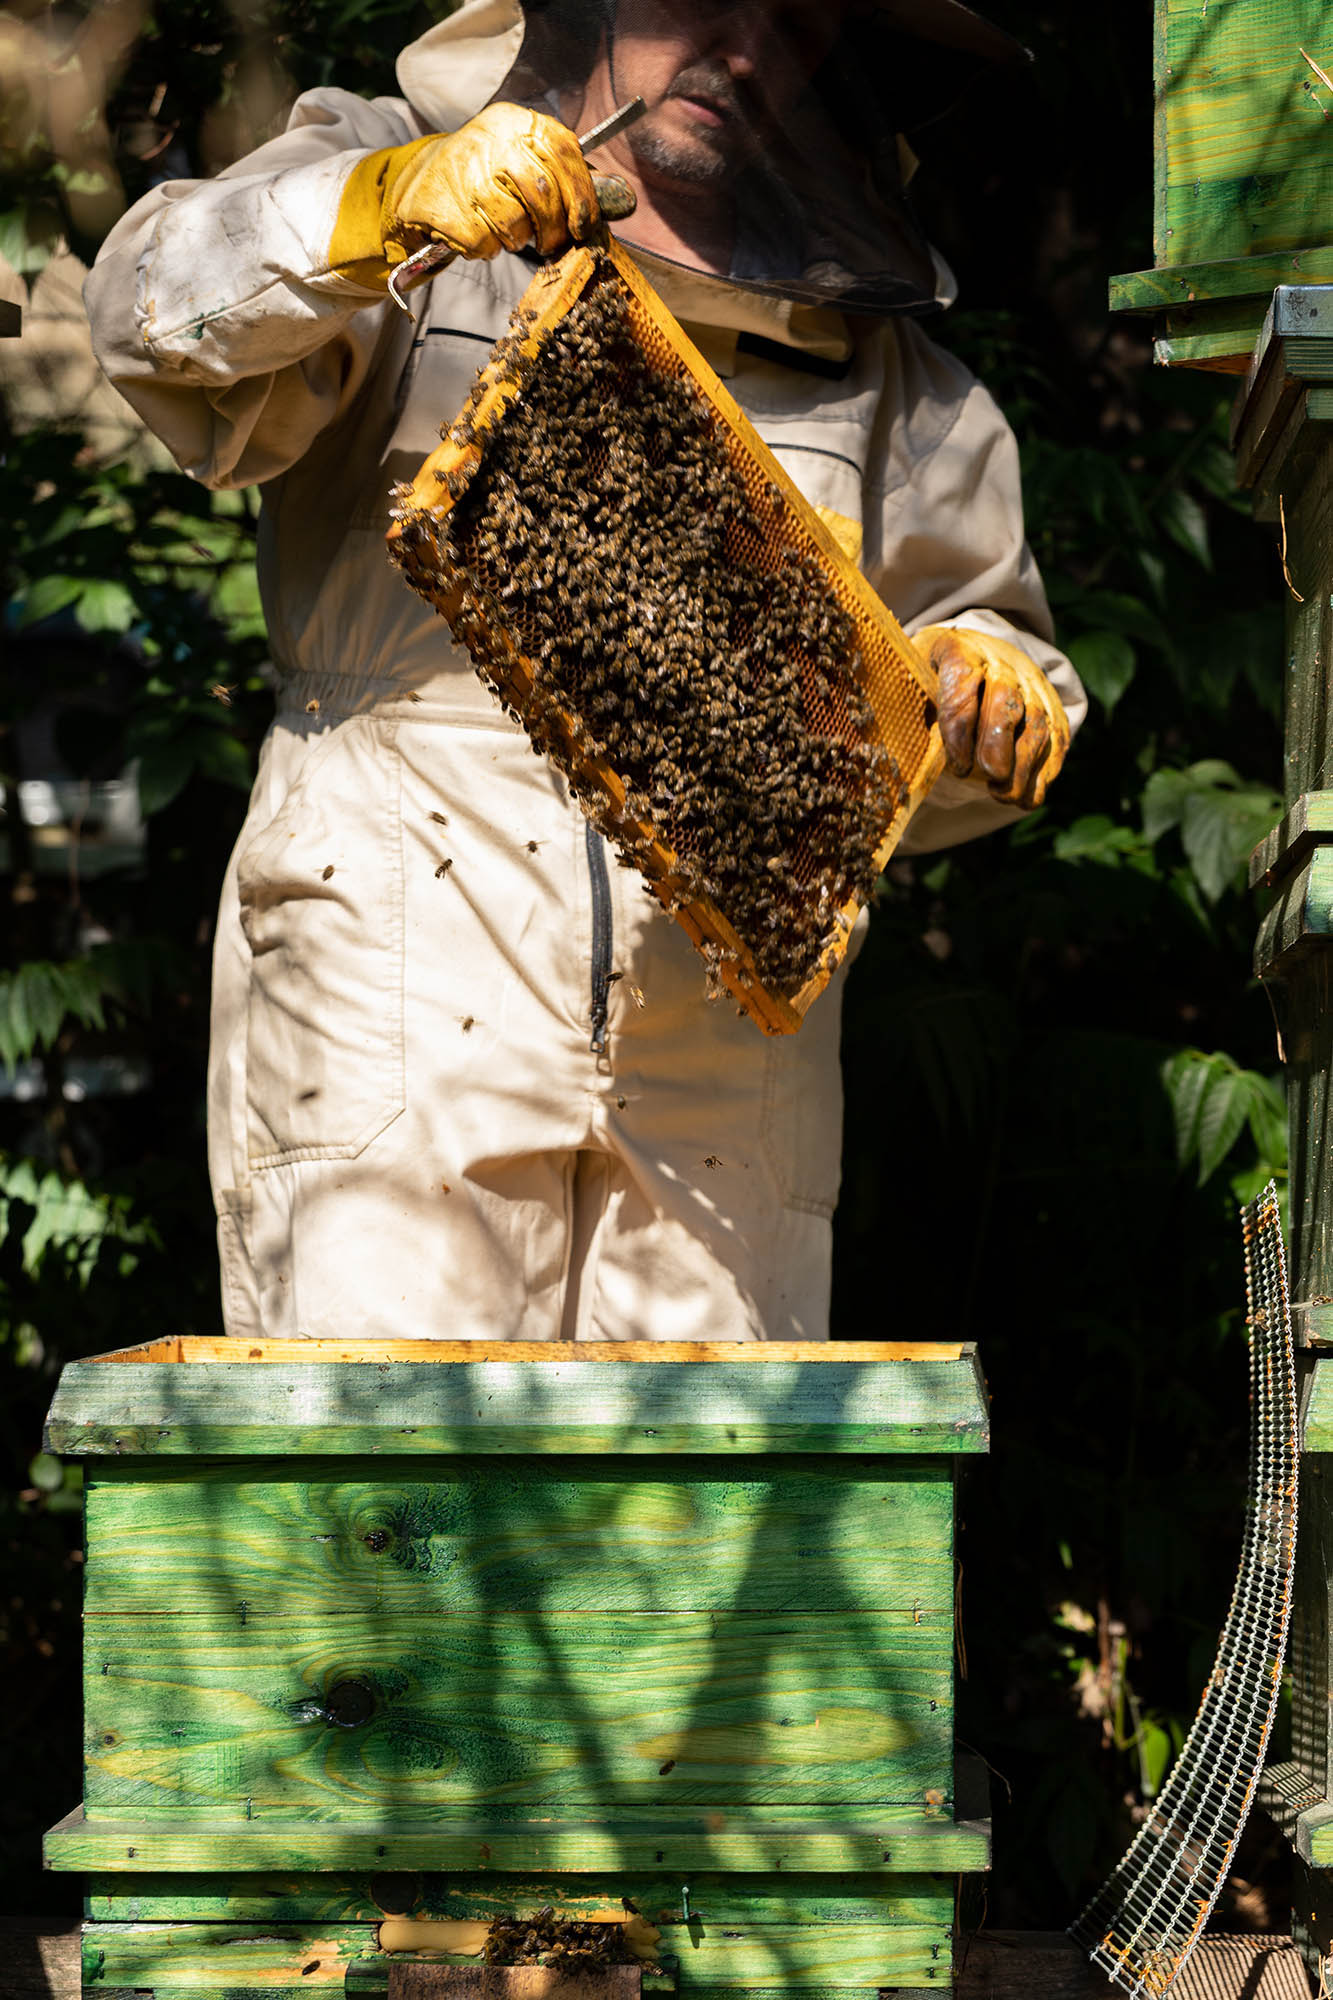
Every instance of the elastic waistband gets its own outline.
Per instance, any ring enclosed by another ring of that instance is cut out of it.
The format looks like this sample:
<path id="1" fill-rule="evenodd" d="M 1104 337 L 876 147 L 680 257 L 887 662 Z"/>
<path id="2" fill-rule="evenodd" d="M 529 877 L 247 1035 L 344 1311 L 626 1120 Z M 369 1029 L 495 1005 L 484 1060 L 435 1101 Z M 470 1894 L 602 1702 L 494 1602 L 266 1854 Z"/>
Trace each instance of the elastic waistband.
<path id="1" fill-rule="evenodd" d="M 496 729 L 511 734 L 519 729 L 477 677 L 461 673 L 429 675 L 416 685 L 399 678 L 304 670 L 280 675 L 277 691 L 277 720 L 317 716 L 326 721 L 337 721 L 372 713 L 399 720 L 448 723 L 463 727 Z"/>

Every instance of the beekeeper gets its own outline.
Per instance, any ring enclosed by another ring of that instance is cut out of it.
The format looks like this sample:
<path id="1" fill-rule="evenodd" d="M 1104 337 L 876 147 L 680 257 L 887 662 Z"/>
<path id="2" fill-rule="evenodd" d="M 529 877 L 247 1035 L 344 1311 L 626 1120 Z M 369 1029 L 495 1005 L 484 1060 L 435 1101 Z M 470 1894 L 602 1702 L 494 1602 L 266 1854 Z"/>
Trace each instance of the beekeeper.
<path id="1" fill-rule="evenodd" d="M 956 1 L 756 0 L 469 0 L 399 56 L 400 99 L 318 89 L 298 100 L 286 133 L 212 181 L 158 187 L 113 230 L 86 288 L 95 344 L 109 376 L 190 473 L 213 487 L 263 486 L 258 566 L 281 691 L 247 819 L 224 885 L 217 940 L 208 1109 L 227 1329 L 231 1335 L 513 1339 L 810 1339 L 827 1335 L 831 1223 L 840 1177 L 839 974 L 796 1036 L 770 1040 L 729 1005 L 708 1005 L 699 957 L 630 871 L 615 868 L 557 777 L 494 704 L 446 629 L 385 560 L 389 491 L 435 446 L 543 256 L 597 226 L 596 195 L 574 136 L 637 91 L 649 112 L 592 164 L 629 180 L 639 207 L 616 232 L 888 605 L 933 651 L 952 766 L 911 831 L 922 850 L 1011 822 L 1056 773 L 1082 704 L 1024 540 L 1015 442 L 988 394 L 914 323 L 949 290 L 903 199 L 897 140 L 935 67 L 1012 55 L 1009 39 Z M 405 315 L 384 295 L 391 265 L 435 236 L 463 253 Z"/>

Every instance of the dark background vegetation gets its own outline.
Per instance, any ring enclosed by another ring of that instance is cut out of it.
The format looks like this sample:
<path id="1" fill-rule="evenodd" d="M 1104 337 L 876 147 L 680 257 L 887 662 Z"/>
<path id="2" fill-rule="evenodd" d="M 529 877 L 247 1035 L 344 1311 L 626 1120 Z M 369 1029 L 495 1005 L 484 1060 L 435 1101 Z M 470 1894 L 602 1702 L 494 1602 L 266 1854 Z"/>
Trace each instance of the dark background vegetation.
<path id="1" fill-rule="evenodd" d="M 1093 694 L 1090 718 L 1052 803 L 1011 837 L 891 869 L 847 1005 L 847 1172 L 838 1226 L 835 1333 L 977 1339 L 994 1394 L 995 1450 L 962 1484 L 963 1738 L 990 1762 L 998 1835 L 989 1920 L 1042 1927 L 1065 1924 L 1130 1834 L 1188 1725 L 1211 1659 L 1241 1532 L 1247 1391 L 1237 1204 L 1286 1163 L 1272 1018 L 1248 963 L 1256 913 L 1242 885 L 1245 855 L 1278 814 L 1282 573 L 1234 487 L 1226 445 L 1230 382 L 1154 370 L 1143 327 L 1105 314 L 1107 274 L 1151 264 L 1151 6 L 996 0 L 996 11 L 1037 53 L 1030 78 L 988 90 L 921 138 L 920 204 L 961 277 L 962 302 L 940 329 L 1000 397 L 1023 443 L 1029 523 L 1061 631 Z M 78 434 L 2 412 L 0 760 L 5 804 L 0 965 L 0 1295 L 4 1712 L 11 1768 L 0 1798 L 0 1874 L 17 1909 L 75 1910 L 73 1883 L 37 1875 L 37 1833 L 78 1797 L 78 1480 L 39 1452 L 42 1415 L 63 1361 L 161 1332 L 220 1330 L 201 1112 L 212 908 L 266 716 L 265 649 L 249 566 L 255 496 L 213 497 L 141 462 L 99 463 Z M 35 69 L 0 63 L 0 248 L 31 278 L 63 237 L 87 259 L 124 200 L 161 176 L 213 170 L 271 131 L 295 90 L 334 79 L 363 91 L 392 88 L 390 54 L 431 16 L 402 0 L 251 0 L 160 8 L 112 4 L 10 10 L 47 62 L 81 51 L 88 101 L 63 110 Z M 1222 1921 L 1286 1925 L 1277 1849 L 1252 1835 Z M 139 858 L 98 847 L 98 786 L 134 761 L 148 833 Z M 25 824 L 19 782 L 62 774 L 66 831 Z"/>

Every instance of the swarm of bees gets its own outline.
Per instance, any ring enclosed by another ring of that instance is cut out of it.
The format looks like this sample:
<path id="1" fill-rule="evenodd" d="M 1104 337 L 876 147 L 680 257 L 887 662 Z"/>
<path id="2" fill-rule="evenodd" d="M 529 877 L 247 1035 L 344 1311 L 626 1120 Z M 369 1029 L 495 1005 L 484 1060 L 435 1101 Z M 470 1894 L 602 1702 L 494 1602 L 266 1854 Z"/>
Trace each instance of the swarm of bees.
<path id="1" fill-rule="evenodd" d="M 613 1965 L 643 1963 L 644 1951 L 632 1948 L 630 1927 L 619 1922 L 584 1921 L 562 1917 L 548 1905 L 531 1917 L 499 1917 L 493 1921 L 483 1949 L 485 1963 L 492 1965 L 563 1965 L 589 1969 Z M 655 1937 L 647 1925 L 639 1925 L 640 1930 Z"/>
<path id="2" fill-rule="evenodd" d="M 908 791 L 894 756 L 873 739 L 873 717 L 860 685 L 856 630 L 817 558 L 787 530 L 782 495 L 769 485 L 764 533 L 708 400 L 687 376 L 654 366 L 634 335 L 622 290 L 596 278 L 548 334 L 538 363 L 522 343 L 529 322 L 520 312 L 496 356 L 518 392 L 484 436 L 480 463 L 449 474 L 446 512 L 400 509 L 393 557 L 420 591 L 443 609 L 479 671 L 567 780 L 586 813 L 617 847 L 621 863 L 659 877 L 655 891 L 669 910 L 704 902 L 720 912 L 747 950 L 755 978 L 784 998 L 798 992 L 830 952 L 843 905 L 872 891 L 883 833 Z M 713 941 L 704 945 L 707 992 L 716 998 L 737 955 Z M 449 433 L 458 444 L 472 444 L 475 398 Z M 510 666 L 516 654 L 531 666 L 532 686 L 516 697 Z M 675 856 L 668 880 L 649 864 L 655 846 Z M 623 802 L 598 778 L 598 765 L 617 774 Z"/>

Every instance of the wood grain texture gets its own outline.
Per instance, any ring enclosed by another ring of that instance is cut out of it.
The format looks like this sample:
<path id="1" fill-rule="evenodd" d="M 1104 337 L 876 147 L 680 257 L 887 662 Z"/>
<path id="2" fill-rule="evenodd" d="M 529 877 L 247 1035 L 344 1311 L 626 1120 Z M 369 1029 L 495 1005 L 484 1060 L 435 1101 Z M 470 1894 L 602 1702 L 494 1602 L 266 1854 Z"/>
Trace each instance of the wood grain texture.
<path id="1" fill-rule="evenodd" d="M 974 1354 L 955 1361 L 725 1363 L 486 1362 L 448 1366 L 415 1362 L 354 1364 L 74 1363 L 64 1369 L 48 1422 L 48 1448 L 73 1455 L 121 1456 L 476 1453 L 717 1454 L 749 1456 L 759 1452 L 954 1453 L 986 1450 L 988 1409 Z"/>
<path id="2" fill-rule="evenodd" d="M 46 1833 L 46 1865 L 61 1872 L 104 1871 L 128 1893 L 139 1879 L 156 1874 L 185 1875 L 276 1872 L 281 1875 L 458 1870 L 586 1875 L 591 1869 L 631 1874 L 666 1867 L 683 1875 L 713 1870 L 840 1874 L 982 1870 L 989 1866 L 989 1821 L 954 1821 L 948 1791 L 943 1796 L 862 1806 L 745 1805 L 706 1809 L 671 1804 L 535 1814 L 520 1807 L 435 1807 L 429 1822 L 315 1822 L 276 1815 L 264 1817 L 87 1818 L 81 1806 Z"/>
<path id="3" fill-rule="evenodd" d="M 200 1920 L 241 1923 L 259 1920 L 324 1924 L 379 1921 L 385 1914 L 444 1921 L 492 1920 L 551 1906 L 564 1918 L 619 1920 L 625 1899 L 663 1932 L 663 1953 L 689 1952 L 689 1919 L 683 1910 L 681 1870 L 673 1873 L 542 1876 L 381 1872 L 360 1877 L 295 1875 L 96 1877 L 88 1886 L 88 1915 L 98 1921 Z M 693 1869 L 689 1876 L 691 1914 L 709 1926 L 808 1921 L 830 1924 L 933 1920 L 947 1871 L 914 1871 L 910 1863 L 891 1877 L 869 1874 L 716 1874 Z"/>
<path id="4" fill-rule="evenodd" d="M 887 1362 L 958 1359 L 975 1354 L 975 1344 L 947 1341 L 848 1341 L 764 1342 L 707 1341 L 689 1342 L 508 1341 L 431 1339 L 361 1342 L 328 1338 L 247 1340 L 214 1336 L 175 1335 L 90 1357 L 87 1365 L 133 1362 L 193 1363 L 215 1361 L 270 1365 L 295 1361 L 376 1365 L 396 1361 L 475 1364 L 486 1360 L 518 1362 L 738 1363 L 742 1366 L 802 1362 Z"/>
<path id="5" fill-rule="evenodd" d="M 345 1990 L 348 1995 L 390 1995 L 390 1977 L 402 1979 L 408 1968 L 403 1962 L 368 1960 L 348 1968 Z M 650 2000 L 667 2000 L 679 1990 L 676 1967 L 643 1966 L 638 1968 L 639 1990 Z M 456 1975 L 465 1974 L 470 1968 L 440 1968 Z M 512 1986 L 508 1988 L 507 2000 L 515 2000 L 515 1990 Z M 494 1987 L 495 2000 L 501 2000 L 502 1988 Z M 508 1968 L 509 1973 L 518 1972 L 520 1968 Z M 524 1968 L 531 1973 L 538 1968 Z M 491 1968 L 492 1973 L 502 1968 Z"/>
<path id="6" fill-rule="evenodd" d="M 430 1611 L 668 1611 L 706 1608 L 844 1610 L 880 1608 L 947 1610 L 952 1598 L 952 1487 L 942 1463 L 898 1460 L 868 1469 L 858 1464 L 767 1461 L 747 1478 L 731 1462 L 635 1463 L 634 1473 L 586 1460 L 449 1460 L 425 1478 L 421 1460 L 377 1461 L 373 1477 L 331 1477 L 328 1460 L 274 1466 L 273 1460 L 112 1464 L 90 1475 L 86 1487 L 87 1615 L 116 1612 L 168 1619 L 218 1610 L 234 1616 L 318 1612 L 331 1619 L 372 1611 L 385 1618 Z"/>
<path id="7" fill-rule="evenodd" d="M 947 1791 L 951 1768 L 951 1617 L 908 1611 L 830 1616 L 818 1613 L 549 1614 L 536 1621 L 519 1612 L 403 1619 L 199 1616 L 157 1621 L 146 1644 L 142 1618 L 97 1617 L 86 1624 L 85 1802 L 92 1817 L 174 1812 L 429 1820 L 438 1805 L 513 1801 L 553 1807 L 621 1800 L 648 1803 L 814 1802 L 921 1798 L 927 1790 Z"/>
<path id="8" fill-rule="evenodd" d="M 411 1961 L 389 1967 L 387 1989 L 390 2000 L 639 2000 L 642 1987 L 642 1972 L 639 1966 L 617 1965 L 585 1973 L 548 1966 L 438 1966 Z"/>
<path id="9" fill-rule="evenodd" d="M 1261 325 L 1274 289 L 1287 284 L 1320 284 L 1333 281 L 1333 244 L 1325 240 L 1298 249 L 1191 264 L 1168 263 L 1159 267 L 1114 275 L 1109 281 L 1108 304 L 1113 311 L 1154 313 L 1211 300 L 1244 298 L 1253 301 L 1257 308 L 1256 327 Z"/>
<path id="10" fill-rule="evenodd" d="M 220 2000 L 240 2000 L 292 1991 L 321 1993 L 342 1992 L 348 1966 L 376 1954 L 374 1926 L 197 1925 L 168 1923 L 116 1925 L 85 1924 L 83 1935 L 83 1976 L 85 1996 L 124 1991 L 151 1992 L 156 2000 L 178 1995 L 213 1994 Z"/>
<path id="11" fill-rule="evenodd" d="M 94 1994 L 115 1988 L 164 1993 L 212 1993 L 225 2000 L 256 1993 L 342 1989 L 350 1965 L 379 1958 L 373 1926 L 204 1925 L 174 1924 L 86 1925 L 83 1944 L 85 1990 Z M 694 1926 L 683 1952 L 683 1968 L 691 1993 L 767 1987 L 783 1991 L 875 1989 L 887 1985 L 948 1984 L 953 1885 L 942 1882 L 933 1903 L 933 1922 L 879 1921 L 872 1924 L 750 1923 L 711 1930 L 705 1920 Z"/>
<path id="12" fill-rule="evenodd" d="M 1333 94 L 1319 85 L 1300 52 L 1303 46 L 1322 60 L 1328 54 L 1325 0 L 1257 0 L 1201 7 L 1196 0 L 1158 0 L 1155 69 L 1157 97 L 1155 262 L 1162 264 L 1240 258 L 1325 242 L 1333 183 L 1333 155 L 1327 139 Z"/>
<path id="13" fill-rule="evenodd" d="M 958 2000 L 1105 2000 L 1108 1985 L 1064 1934 L 986 1930 L 958 1945 Z M 1285 1936 L 1248 1935 L 1241 1937 L 1207 1935 L 1173 1988 L 1173 2000 L 1308 2000 L 1309 1991 L 1298 1945 Z M 17 2000 L 27 1992 L 44 2000 L 81 2000 L 79 1930 L 35 1934 L 33 1927 L 10 1924 L 0 1931 L 0 1957 Z M 349 1965 L 344 1983 L 347 1994 L 387 1991 L 387 1966 L 372 1959 Z M 677 1983 L 672 1972 L 645 1976 L 645 1992 L 663 1992 Z M 1297 1883 L 1297 1923 L 1306 1921 L 1308 1893 Z M 865 2000 L 894 2000 L 894 1988 L 865 1994 Z M 756 1989 L 767 2000 L 789 2000 L 770 1989 Z M 745 1989 L 730 1988 L 726 2000 L 742 2000 Z M 931 1979 L 924 1990 L 941 1990 L 937 1979 Z M 818 2000 L 804 1988 L 798 2000 Z M 165 1987 L 157 1988 L 162 2000 L 172 2000 Z M 697 1987 L 691 1986 L 691 2000 L 702 2000 Z M 839 1989 L 838 2000 L 848 2000 L 849 1989 Z M 25 1968 L 31 1969 L 31 1984 L 24 1986 Z M 110 2000 L 106 1986 L 99 1993 Z"/>
<path id="14" fill-rule="evenodd" d="M 1324 1454 L 1333 1452 L 1333 1356 L 1309 1362 L 1303 1398 L 1303 1450 L 1308 1453 Z"/>

